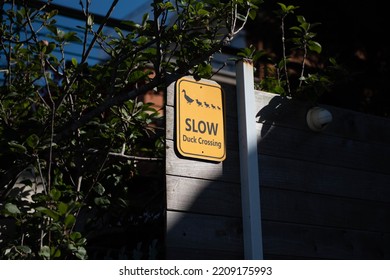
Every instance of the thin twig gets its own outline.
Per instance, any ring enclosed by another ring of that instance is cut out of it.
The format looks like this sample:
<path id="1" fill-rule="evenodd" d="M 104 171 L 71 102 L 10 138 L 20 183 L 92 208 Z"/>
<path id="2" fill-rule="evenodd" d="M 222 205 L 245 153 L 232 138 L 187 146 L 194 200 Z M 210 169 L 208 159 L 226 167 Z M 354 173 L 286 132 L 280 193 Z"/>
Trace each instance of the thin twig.
<path id="1" fill-rule="evenodd" d="M 302 66 L 300 78 L 299 87 L 301 87 L 304 79 L 305 66 L 307 57 L 307 46 L 305 41 L 304 46 L 304 53 L 302 62 Z"/>
<path id="2" fill-rule="evenodd" d="M 120 0 L 114 0 L 109 9 L 103 21 L 99 27 L 96 33 L 99 34 L 101 33 L 111 15 L 111 14 L 119 1 Z M 97 36 L 94 36 L 92 39 L 91 43 L 90 43 L 88 48 L 83 55 L 81 63 L 85 63 L 89 56 L 91 51 L 93 48 L 96 42 L 97 38 Z"/>
<path id="3" fill-rule="evenodd" d="M 191 61 L 182 69 L 176 73 L 168 74 L 161 73 L 158 75 L 148 83 L 138 88 L 133 89 L 133 85 L 128 85 L 121 89 L 115 96 L 109 97 L 101 104 L 78 119 L 70 122 L 59 130 L 54 139 L 56 143 L 66 137 L 79 128 L 84 125 L 93 118 L 104 112 L 111 107 L 122 104 L 126 101 L 135 98 L 140 95 L 161 85 L 167 85 L 188 74 L 188 71 L 200 63 L 203 62 L 205 57 L 209 57 L 213 54 L 218 51 L 224 46 L 228 45 L 233 37 L 237 32 L 232 34 L 230 33 L 225 35 L 220 39 L 219 43 L 209 50 L 204 52 L 202 56 L 196 58 Z M 146 45 L 150 45 L 154 40 L 154 44 L 158 41 L 158 37 Z M 110 10 L 107 14 L 106 19 L 110 14 Z M 115 3 L 119 1 L 114 1 L 113 6 Z"/>
<path id="4" fill-rule="evenodd" d="M 41 167 L 41 165 L 39 161 L 39 158 L 40 157 L 36 156 L 37 164 L 39 175 L 41 179 L 43 187 L 44 193 L 47 194 L 47 188 L 45 180 L 43 174 Z"/>
<path id="5" fill-rule="evenodd" d="M 159 19 L 161 12 L 155 3 L 153 11 L 154 13 L 154 31 L 156 38 L 158 38 L 157 42 L 156 43 L 156 53 L 157 55 L 156 60 L 154 64 L 154 69 L 156 73 L 156 75 L 159 75 L 161 72 L 162 51 L 161 46 L 161 39 L 162 35 L 160 22 Z"/>
<path id="6" fill-rule="evenodd" d="M 98 150 L 94 149 L 89 149 L 87 150 L 80 150 L 79 152 L 90 154 L 106 154 L 108 158 L 109 157 L 122 158 L 127 160 L 142 161 L 163 161 L 163 158 L 157 157 L 147 157 L 139 156 L 127 155 L 125 154 L 123 148 L 122 151 L 120 153 L 112 152 L 102 152 Z"/>
<path id="7" fill-rule="evenodd" d="M 85 9 L 82 0 L 79 1 L 81 2 L 79 2 L 84 13 L 85 19 L 85 24 L 84 37 L 82 53 L 82 57 L 84 57 L 86 50 L 87 41 L 88 37 L 88 30 L 91 28 L 88 23 L 90 14 L 89 13 L 89 1 L 87 1 L 87 4 Z"/>
<path id="8" fill-rule="evenodd" d="M 77 192 L 80 192 L 81 190 L 81 188 L 83 176 L 79 176 L 78 179 L 77 188 Z"/>
<path id="9" fill-rule="evenodd" d="M 47 79 L 45 63 L 44 59 L 42 59 L 41 63 L 43 74 L 43 78 L 44 76 L 46 90 L 51 104 L 51 109 L 50 130 L 50 140 L 49 153 L 48 170 L 48 174 L 47 178 L 48 178 L 47 188 L 48 192 L 50 192 L 51 186 L 51 174 L 53 159 L 54 134 L 55 133 L 54 128 L 55 130 L 55 117 L 56 109 L 55 111 L 56 106 L 54 101 L 52 97 L 51 90 L 50 88 L 48 79 Z"/>
<path id="10" fill-rule="evenodd" d="M 144 161 L 162 161 L 163 159 L 164 158 L 154 157 L 147 157 L 133 156 L 120 153 L 109 152 L 108 155 L 110 156 L 122 158 L 129 160 Z"/>
<path id="11" fill-rule="evenodd" d="M 94 188 L 103 169 L 108 159 L 108 154 L 107 154 L 98 171 L 90 187 L 86 193 L 86 194 L 83 198 L 82 204 L 86 201 L 89 195 Z M 82 207 L 79 207 L 79 208 L 74 216 L 75 216 L 76 220 L 80 214 Z M 73 231 L 76 224 L 75 222 L 70 229 L 71 233 Z"/>
<path id="12" fill-rule="evenodd" d="M 284 70 L 286 78 L 286 82 L 288 94 L 289 95 L 291 94 L 289 78 L 287 66 L 286 48 L 285 41 L 285 35 L 284 20 L 287 15 L 286 13 L 282 18 L 281 24 L 282 36 L 283 59 L 284 65 Z"/>
<path id="13" fill-rule="evenodd" d="M 220 68 L 214 73 L 213 74 L 211 77 L 213 77 L 213 76 L 218 74 L 225 66 L 226 68 L 227 63 L 225 61 Z"/>
<path id="14" fill-rule="evenodd" d="M 79 75 L 82 70 L 82 67 L 81 67 L 73 74 L 72 79 L 69 80 L 69 83 L 65 85 L 64 91 L 65 93 L 63 97 L 60 101 L 57 107 L 58 108 L 59 108 L 67 94 L 69 94 L 68 92 L 76 81 Z M 109 9 L 101 24 L 96 32 L 96 34 L 100 34 L 105 26 L 119 0 L 114 0 Z M 82 56 L 81 63 L 79 64 L 84 64 L 87 60 L 97 40 L 98 40 L 98 36 L 95 35 L 92 39 L 91 42 L 85 52 Z"/>

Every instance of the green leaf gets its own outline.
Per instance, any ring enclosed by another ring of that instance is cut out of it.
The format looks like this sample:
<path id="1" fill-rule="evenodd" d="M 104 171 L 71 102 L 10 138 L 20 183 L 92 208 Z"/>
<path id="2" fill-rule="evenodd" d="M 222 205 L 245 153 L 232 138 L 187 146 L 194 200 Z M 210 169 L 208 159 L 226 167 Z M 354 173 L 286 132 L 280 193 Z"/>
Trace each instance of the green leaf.
<path id="1" fill-rule="evenodd" d="M 54 188 L 50 190 L 50 196 L 54 201 L 58 201 L 62 194 L 60 193 L 62 192 L 57 189 Z"/>
<path id="2" fill-rule="evenodd" d="M 337 65 L 337 62 L 335 58 L 331 57 L 330 56 L 329 61 L 333 66 Z"/>
<path id="3" fill-rule="evenodd" d="M 85 259 L 87 257 L 87 253 L 85 248 L 83 247 L 79 247 L 77 248 L 76 257 L 78 257 L 80 259 Z"/>
<path id="4" fill-rule="evenodd" d="M 197 11 L 200 16 L 205 16 L 209 15 L 209 12 L 208 11 L 204 9 L 201 9 Z"/>
<path id="5" fill-rule="evenodd" d="M 300 24 L 302 25 L 300 25 L 302 29 L 306 31 L 307 33 L 310 28 L 310 23 L 304 22 L 302 23 Z"/>
<path id="6" fill-rule="evenodd" d="M 56 26 L 52 25 L 50 25 L 46 26 L 47 29 L 55 35 L 58 35 L 58 28 Z"/>
<path id="7" fill-rule="evenodd" d="M 70 243 L 68 243 L 68 249 L 73 252 L 77 250 L 76 246 L 74 244 Z"/>
<path id="8" fill-rule="evenodd" d="M 35 134 L 30 135 L 26 140 L 26 145 L 33 149 L 34 149 L 38 146 L 39 142 L 39 137 Z"/>
<path id="9" fill-rule="evenodd" d="M 91 27 L 93 25 L 94 21 L 93 16 L 92 15 L 88 15 L 87 22 L 88 27 Z"/>
<path id="10" fill-rule="evenodd" d="M 79 232 L 72 232 L 70 235 L 71 240 L 76 241 L 82 237 L 81 233 Z"/>
<path id="11" fill-rule="evenodd" d="M 52 246 L 50 249 L 50 254 L 51 258 L 59 258 L 61 255 L 61 250 L 59 248 Z"/>
<path id="12" fill-rule="evenodd" d="M 129 20 L 128 20 L 121 21 L 122 24 L 132 27 L 135 29 L 140 28 L 140 27 L 141 26 L 133 21 Z"/>
<path id="13" fill-rule="evenodd" d="M 69 205 L 63 202 L 60 202 L 58 206 L 58 211 L 61 216 L 63 216 L 68 211 Z"/>
<path id="14" fill-rule="evenodd" d="M 277 2 L 279 3 L 276 3 L 280 6 L 283 12 L 287 12 L 287 8 L 285 4 Z"/>
<path id="15" fill-rule="evenodd" d="M 8 142 L 9 147 L 10 145 L 11 151 L 23 154 L 27 152 L 27 148 L 22 145 L 14 141 L 9 141 L 11 142 Z"/>
<path id="16" fill-rule="evenodd" d="M 147 22 L 149 18 L 149 13 L 145 13 L 143 16 L 142 20 L 142 24 L 140 24 L 144 27 L 145 27 Z"/>
<path id="17" fill-rule="evenodd" d="M 94 186 L 94 190 L 100 195 L 103 195 L 105 191 L 105 190 L 104 186 L 100 183 L 97 183 L 95 187 Z"/>
<path id="18" fill-rule="evenodd" d="M 45 207 L 37 207 L 36 210 L 48 216 L 54 220 L 54 221 L 58 221 L 59 219 L 59 214 L 58 214 L 52 210 Z"/>
<path id="19" fill-rule="evenodd" d="M 302 24 L 307 23 L 305 17 L 301 15 L 298 15 L 297 17 L 297 21 Z"/>
<path id="20" fill-rule="evenodd" d="M 291 31 L 295 31 L 299 34 L 302 33 L 302 29 L 298 26 L 294 26 L 289 28 Z"/>
<path id="21" fill-rule="evenodd" d="M 134 83 L 140 81 L 141 79 L 145 79 L 147 76 L 149 74 L 144 71 L 140 70 L 136 70 L 132 72 L 129 77 L 128 82 L 130 83 Z"/>
<path id="22" fill-rule="evenodd" d="M 297 6 L 289 5 L 287 8 L 287 9 L 289 12 L 299 8 L 299 6 Z"/>
<path id="23" fill-rule="evenodd" d="M 120 28 L 116 27 L 114 27 L 114 29 L 121 39 L 125 38 L 124 37 L 122 32 Z"/>
<path id="24" fill-rule="evenodd" d="M 87 239 L 85 238 L 80 238 L 76 241 L 76 245 L 81 246 L 85 245 L 87 243 Z"/>
<path id="25" fill-rule="evenodd" d="M 285 92 L 284 88 L 280 86 L 275 86 L 274 91 L 275 93 L 283 95 Z"/>
<path id="26" fill-rule="evenodd" d="M 71 227 L 75 224 L 76 220 L 75 216 L 71 214 L 67 215 L 64 221 L 64 223 L 67 228 Z"/>
<path id="27" fill-rule="evenodd" d="M 76 32 L 69 32 L 64 34 L 63 39 L 68 42 L 77 42 L 81 43 L 83 41 L 78 37 Z"/>
<path id="28" fill-rule="evenodd" d="M 77 67 L 78 63 L 76 58 L 72 57 L 71 61 L 74 67 Z"/>
<path id="29" fill-rule="evenodd" d="M 57 15 L 58 14 L 58 10 L 56 9 L 52 10 L 52 11 L 48 13 L 48 19 L 49 19 Z"/>
<path id="30" fill-rule="evenodd" d="M 318 42 L 314 41 L 310 41 L 308 44 L 308 46 L 310 50 L 318 53 L 319 54 L 321 53 L 322 49 L 322 47 Z"/>
<path id="31" fill-rule="evenodd" d="M 254 55 L 253 56 L 252 60 L 255 62 L 257 61 L 261 58 L 267 55 L 267 52 L 264 50 L 259 50 L 261 51 L 256 51 Z"/>
<path id="32" fill-rule="evenodd" d="M 50 42 L 46 48 L 45 52 L 43 53 L 47 54 L 50 54 L 56 47 L 56 43 L 52 42 L 51 43 Z"/>
<path id="33" fill-rule="evenodd" d="M 108 198 L 104 197 L 98 197 L 94 199 L 95 204 L 102 207 L 108 207 L 110 204 L 110 200 Z"/>
<path id="34" fill-rule="evenodd" d="M 10 203 L 6 203 L 5 206 L 5 210 L 10 214 L 19 214 L 21 213 L 17 206 L 14 204 Z"/>
<path id="35" fill-rule="evenodd" d="M 26 254 L 30 254 L 32 251 L 30 247 L 22 245 L 18 245 L 20 246 L 16 246 L 16 248 L 17 250 L 22 252 Z"/>
<path id="36" fill-rule="evenodd" d="M 43 246 L 39 252 L 38 254 L 40 254 L 38 255 L 46 259 L 50 259 L 50 250 L 49 246 Z"/>
<path id="37" fill-rule="evenodd" d="M 249 17 L 251 20 L 255 20 L 255 19 L 257 15 L 257 11 L 253 9 L 251 9 L 249 13 Z"/>
<path id="38" fill-rule="evenodd" d="M 212 74 L 212 67 L 211 65 L 206 63 L 203 63 L 199 65 L 197 69 L 197 73 L 200 78 L 210 78 L 210 77 Z"/>

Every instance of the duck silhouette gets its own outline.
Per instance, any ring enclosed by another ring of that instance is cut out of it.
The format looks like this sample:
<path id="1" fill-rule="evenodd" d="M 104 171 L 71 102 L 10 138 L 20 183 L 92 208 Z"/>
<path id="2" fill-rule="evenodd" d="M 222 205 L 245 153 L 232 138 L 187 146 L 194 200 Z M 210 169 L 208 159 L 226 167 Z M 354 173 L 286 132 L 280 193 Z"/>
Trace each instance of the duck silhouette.
<path id="1" fill-rule="evenodd" d="M 183 88 L 182 92 L 184 93 L 184 97 L 189 105 L 190 104 L 195 100 L 193 99 L 189 96 L 187 95 L 185 90 Z"/>
<path id="2" fill-rule="evenodd" d="M 197 99 L 196 100 L 196 101 L 198 105 L 198 106 L 203 107 L 202 102 Z"/>

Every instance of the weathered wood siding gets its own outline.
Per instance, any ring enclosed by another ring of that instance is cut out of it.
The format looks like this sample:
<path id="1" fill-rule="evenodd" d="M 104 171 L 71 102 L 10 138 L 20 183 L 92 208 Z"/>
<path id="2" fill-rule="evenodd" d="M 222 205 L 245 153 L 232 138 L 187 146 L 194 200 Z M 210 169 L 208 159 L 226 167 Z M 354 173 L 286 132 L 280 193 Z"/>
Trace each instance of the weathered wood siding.
<path id="1" fill-rule="evenodd" d="M 371 259 L 390 259 L 390 171 L 390 120 L 324 105 L 333 115 L 333 122 L 322 132 L 312 132 L 306 125 L 306 112 L 310 107 L 297 101 L 287 100 L 271 94 L 256 92 L 257 102 L 258 136 L 264 251 L 266 258 L 288 258 Z"/>
<path id="2" fill-rule="evenodd" d="M 243 247 L 241 213 L 239 157 L 237 139 L 237 129 L 235 99 L 235 88 L 231 87 L 229 93 L 225 92 L 226 106 L 225 105 L 227 134 L 227 159 L 221 163 L 184 159 L 179 157 L 175 150 L 174 139 L 175 114 L 174 109 L 174 84 L 168 90 L 166 113 L 166 175 L 167 213 L 167 219 L 166 258 L 171 259 L 243 259 Z"/>
<path id="3" fill-rule="evenodd" d="M 323 106 L 330 110 L 334 120 L 323 132 L 313 132 L 306 126 L 306 115 L 309 105 L 270 94 L 256 91 L 257 123 L 263 235 L 264 257 L 271 259 L 390 259 L 390 120 L 328 106 Z M 167 197 L 167 259 L 243 259 L 243 250 L 238 146 L 236 98 L 235 86 L 223 85 L 226 101 L 227 158 L 222 164 L 178 158 L 174 148 L 174 86 L 168 90 L 166 113 L 167 125 L 166 189 Z"/>

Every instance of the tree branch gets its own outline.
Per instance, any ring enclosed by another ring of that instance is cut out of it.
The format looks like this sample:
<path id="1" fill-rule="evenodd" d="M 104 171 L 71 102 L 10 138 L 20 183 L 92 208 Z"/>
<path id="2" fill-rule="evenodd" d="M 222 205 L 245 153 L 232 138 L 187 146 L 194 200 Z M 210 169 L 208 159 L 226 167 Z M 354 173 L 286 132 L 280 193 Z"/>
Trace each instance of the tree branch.
<path id="1" fill-rule="evenodd" d="M 107 22 L 111 15 L 111 14 L 119 1 L 120 0 L 114 0 L 109 9 L 104 19 L 104 20 L 99 27 L 96 33 L 99 34 L 100 34 Z M 98 39 L 97 36 L 94 36 L 88 48 L 83 55 L 81 63 L 85 63 L 89 56 L 89 55 L 95 44 L 97 39 Z"/>
<path id="2" fill-rule="evenodd" d="M 168 85 L 180 78 L 188 74 L 188 71 L 203 61 L 210 56 L 218 51 L 224 46 L 230 43 L 231 38 L 230 34 L 226 34 L 220 41 L 220 42 L 207 52 L 204 52 L 204 55 L 193 60 L 186 66 L 174 73 L 165 75 L 162 73 L 146 84 L 136 89 L 132 89 L 133 85 L 130 85 L 124 88 L 116 95 L 112 97 L 108 97 L 105 101 L 96 108 L 84 115 L 61 128 L 56 134 L 54 138 L 54 142 L 57 143 L 68 136 L 72 133 L 95 117 L 101 114 L 110 108 L 114 106 L 120 105 L 127 101 L 154 89 L 156 87 L 163 85 Z"/>
<path id="3" fill-rule="evenodd" d="M 61 132 L 56 133 L 54 140 L 56 143 L 60 141 L 68 136 L 72 133 L 95 117 L 106 111 L 108 109 L 114 106 L 122 104 L 126 101 L 134 98 L 149 91 L 163 83 L 164 79 L 160 77 L 157 77 L 151 81 L 151 82 L 133 90 L 129 91 L 133 84 L 126 87 L 118 94 L 112 97 L 108 97 L 103 103 L 96 108 L 84 115 L 80 117 L 80 119 L 74 121 L 58 130 Z"/>

